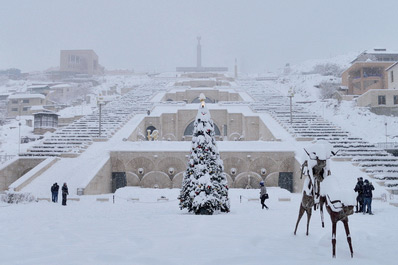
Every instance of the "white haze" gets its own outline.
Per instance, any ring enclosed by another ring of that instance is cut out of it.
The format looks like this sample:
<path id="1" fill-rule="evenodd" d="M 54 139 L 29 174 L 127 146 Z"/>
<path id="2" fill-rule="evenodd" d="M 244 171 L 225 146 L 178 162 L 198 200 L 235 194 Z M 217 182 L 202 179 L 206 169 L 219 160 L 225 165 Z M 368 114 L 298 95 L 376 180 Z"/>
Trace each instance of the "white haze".
<path id="1" fill-rule="evenodd" d="M 15 67 L 25 71 L 42 70 L 59 65 L 59 51 L 63 49 L 94 49 L 98 55 L 100 63 L 108 69 L 133 69 L 138 72 L 143 71 L 167 71 L 174 70 L 176 66 L 194 66 L 196 62 L 196 36 L 202 36 L 202 62 L 204 66 L 228 66 L 231 70 L 236 57 L 241 72 L 259 72 L 274 71 L 289 62 L 293 64 L 309 59 L 326 58 L 350 52 L 358 52 L 378 46 L 397 50 L 398 38 L 395 32 L 395 12 L 398 8 L 398 2 L 393 0 L 376 2 L 365 0 L 341 0 L 329 1 L 307 0 L 301 1 L 291 0 L 279 1 L 259 0 L 247 1 L 221 0 L 217 1 L 205 0 L 132 1 L 78 0 L 65 1 L 39 0 L 3 1 L 0 10 L 0 69 Z"/>

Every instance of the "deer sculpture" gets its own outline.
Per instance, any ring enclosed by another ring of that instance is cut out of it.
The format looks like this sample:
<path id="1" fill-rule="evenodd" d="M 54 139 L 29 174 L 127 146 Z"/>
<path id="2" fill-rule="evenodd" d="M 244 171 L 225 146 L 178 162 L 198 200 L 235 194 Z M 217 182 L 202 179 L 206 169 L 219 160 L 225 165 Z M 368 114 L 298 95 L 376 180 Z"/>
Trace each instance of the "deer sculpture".
<path id="1" fill-rule="evenodd" d="M 305 160 L 301 168 L 301 176 L 306 175 L 307 177 L 304 182 L 303 191 L 303 196 L 300 205 L 299 213 L 295 228 L 294 235 L 296 235 L 298 225 L 305 211 L 307 214 L 307 229 L 306 234 L 308 237 L 309 231 L 309 225 L 312 213 L 312 208 L 313 206 L 315 211 L 319 206 L 320 194 L 320 184 L 329 174 L 330 176 L 329 160 L 332 155 L 336 155 L 338 153 L 332 151 L 332 146 L 326 141 L 319 141 L 310 147 L 308 152 L 305 148 L 304 151 L 308 154 L 309 160 Z M 322 227 L 324 227 L 323 212 L 321 212 Z"/>
<path id="2" fill-rule="evenodd" d="M 350 233 L 348 223 L 348 216 L 352 214 L 354 206 L 345 204 L 340 200 L 330 200 L 330 188 L 326 184 L 321 192 L 321 185 L 327 177 L 326 183 L 333 187 L 331 180 L 335 178 L 330 173 L 329 161 L 330 157 L 335 155 L 338 153 L 333 151 L 331 145 L 325 141 L 319 142 L 318 142 L 308 150 L 304 149 L 310 159 L 302 163 L 301 176 L 306 175 L 307 177 L 304 182 L 302 200 L 300 206 L 299 214 L 294 233 L 296 236 L 297 227 L 305 211 L 307 214 L 307 230 L 306 234 L 308 237 L 309 229 L 309 225 L 313 206 L 315 211 L 319 206 L 321 215 L 322 227 L 324 227 L 323 205 L 325 205 L 327 211 L 330 216 L 332 224 L 332 255 L 334 259 L 336 256 L 336 230 L 338 221 L 342 221 L 344 225 L 351 254 L 353 258 L 353 251 Z"/>
<path id="3" fill-rule="evenodd" d="M 332 257 L 335 258 L 336 256 L 336 230 L 338 221 L 341 221 L 344 225 L 345 230 L 348 244 L 350 249 L 351 257 L 353 257 L 353 250 L 350 232 L 348 222 L 348 216 L 354 213 L 354 205 L 350 205 L 339 200 L 331 200 L 330 195 L 330 191 L 328 191 L 328 187 L 323 187 L 323 193 L 320 198 L 320 208 L 322 219 L 322 225 L 323 223 L 323 205 L 325 205 L 327 211 L 330 216 L 332 224 Z M 335 178 L 331 176 L 327 179 L 329 180 Z"/>

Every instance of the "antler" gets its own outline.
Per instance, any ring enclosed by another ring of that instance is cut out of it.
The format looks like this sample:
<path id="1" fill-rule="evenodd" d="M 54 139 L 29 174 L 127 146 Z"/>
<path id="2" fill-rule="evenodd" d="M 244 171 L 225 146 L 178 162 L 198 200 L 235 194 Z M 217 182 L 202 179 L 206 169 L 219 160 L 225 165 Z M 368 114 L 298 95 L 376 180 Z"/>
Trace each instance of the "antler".
<path id="1" fill-rule="evenodd" d="M 305 148 L 303 148 L 306 153 L 307 153 L 308 157 L 312 160 L 316 160 L 317 159 L 312 159 L 311 156 Z M 316 155 L 315 152 L 314 154 Z"/>

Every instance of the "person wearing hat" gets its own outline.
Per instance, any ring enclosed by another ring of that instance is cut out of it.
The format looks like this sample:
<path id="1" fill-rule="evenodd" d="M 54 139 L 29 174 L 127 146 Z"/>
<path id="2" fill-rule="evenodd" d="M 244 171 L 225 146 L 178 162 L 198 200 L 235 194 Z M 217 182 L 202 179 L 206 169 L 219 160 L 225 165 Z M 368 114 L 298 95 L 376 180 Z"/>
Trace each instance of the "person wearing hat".
<path id="1" fill-rule="evenodd" d="M 364 211 L 363 210 L 363 178 L 361 177 L 357 179 L 357 183 L 354 189 L 355 192 L 358 192 L 358 194 L 356 198 L 357 203 L 356 208 L 356 213 Z"/>
<path id="2" fill-rule="evenodd" d="M 374 188 L 371 182 L 370 183 L 367 179 L 364 181 L 363 190 L 363 214 L 368 213 L 371 215 L 373 215 L 371 208 L 372 198 L 372 190 L 374 190 Z"/>
<path id="3" fill-rule="evenodd" d="M 268 210 L 269 208 L 264 204 L 266 203 L 264 203 L 267 198 L 268 200 L 268 196 L 264 182 L 265 181 L 261 181 L 260 184 L 260 197 L 261 201 L 262 209 L 266 208 Z"/>

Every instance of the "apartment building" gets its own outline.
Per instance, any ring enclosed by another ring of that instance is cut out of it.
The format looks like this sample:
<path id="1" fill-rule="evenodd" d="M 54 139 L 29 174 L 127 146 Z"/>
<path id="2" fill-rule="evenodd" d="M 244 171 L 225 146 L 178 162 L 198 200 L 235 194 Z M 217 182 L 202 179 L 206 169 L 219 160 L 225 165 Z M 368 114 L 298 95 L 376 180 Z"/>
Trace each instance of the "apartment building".
<path id="1" fill-rule="evenodd" d="M 9 118 L 13 118 L 22 115 L 32 115 L 33 112 L 35 112 L 35 107 L 38 106 L 42 106 L 46 104 L 47 103 L 44 95 L 40 94 L 13 94 L 15 95 L 11 95 L 8 97 L 7 108 L 7 117 Z"/>
<path id="2" fill-rule="evenodd" d="M 388 78 L 386 70 L 388 68 L 398 61 L 398 52 L 391 52 L 384 49 L 374 49 L 371 51 L 365 51 L 352 61 L 352 65 L 342 73 L 342 85 L 348 87 L 348 95 L 361 95 L 372 89 L 388 89 Z"/>
<path id="3" fill-rule="evenodd" d="M 92 50 L 60 50 L 60 72 L 68 73 L 73 74 L 84 74 L 91 75 L 102 74 L 104 70 L 102 66 L 99 65 L 98 57 L 96 53 Z"/>

